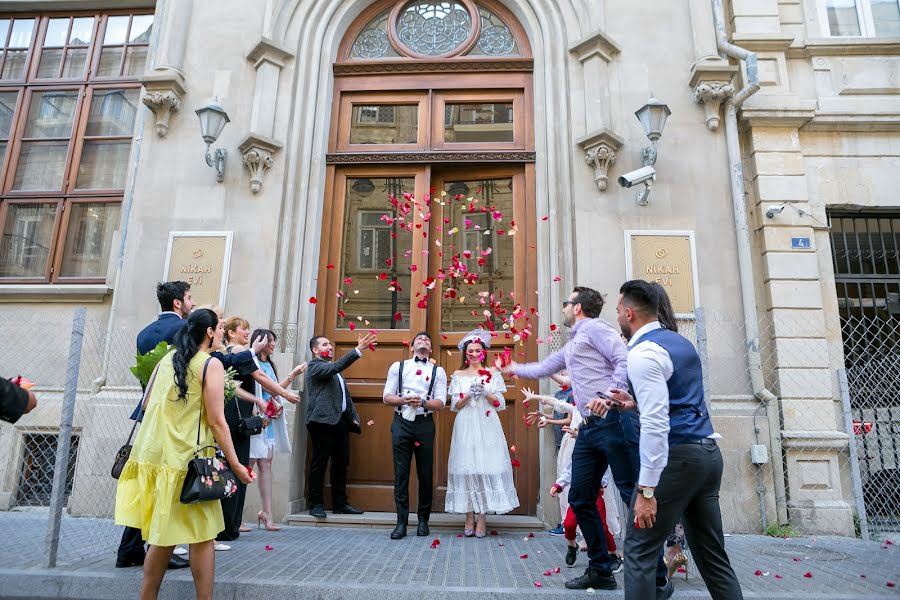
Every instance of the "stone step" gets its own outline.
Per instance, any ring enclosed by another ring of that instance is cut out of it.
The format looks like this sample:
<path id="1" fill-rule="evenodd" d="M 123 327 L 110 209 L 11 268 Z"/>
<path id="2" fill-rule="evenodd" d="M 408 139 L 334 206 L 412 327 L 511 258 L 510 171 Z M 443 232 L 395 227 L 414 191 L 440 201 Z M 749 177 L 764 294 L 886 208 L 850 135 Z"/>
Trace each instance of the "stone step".
<path id="1" fill-rule="evenodd" d="M 290 514 L 285 519 L 289 525 L 303 526 L 330 527 L 391 528 L 396 524 L 396 514 L 389 512 L 366 512 L 360 515 L 353 515 L 335 514 L 327 510 L 327 519 L 316 519 L 306 512 Z M 537 532 L 543 530 L 545 526 L 541 520 L 534 516 L 522 515 L 487 515 L 488 529 L 510 531 L 526 531 Z M 465 521 L 465 515 L 446 513 L 433 513 L 428 523 L 432 529 L 462 529 Z M 408 521 L 410 527 L 415 528 L 418 523 L 417 515 L 411 514 Z"/>

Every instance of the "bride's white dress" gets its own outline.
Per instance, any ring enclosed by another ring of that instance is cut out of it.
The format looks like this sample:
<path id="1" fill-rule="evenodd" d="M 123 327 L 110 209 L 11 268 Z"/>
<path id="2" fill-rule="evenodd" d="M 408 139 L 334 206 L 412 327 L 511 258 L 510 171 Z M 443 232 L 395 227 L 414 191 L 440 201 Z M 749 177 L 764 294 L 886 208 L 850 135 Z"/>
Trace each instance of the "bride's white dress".
<path id="1" fill-rule="evenodd" d="M 507 513 L 520 505 L 513 480 L 511 460 L 507 443 L 497 412 L 506 408 L 502 394 L 507 391 L 502 376 L 494 371 L 490 381 L 484 384 L 485 394 L 471 399 L 463 408 L 456 408 L 462 394 L 467 394 L 472 383 L 486 378 L 479 376 L 460 376 L 454 373 L 449 388 L 450 409 L 458 413 L 453 427 L 448 465 L 448 481 L 444 511 L 452 513 Z M 500 399 L 500 407 L 495 407 L 484 397 L 488 394 L 496 394 Z"/>

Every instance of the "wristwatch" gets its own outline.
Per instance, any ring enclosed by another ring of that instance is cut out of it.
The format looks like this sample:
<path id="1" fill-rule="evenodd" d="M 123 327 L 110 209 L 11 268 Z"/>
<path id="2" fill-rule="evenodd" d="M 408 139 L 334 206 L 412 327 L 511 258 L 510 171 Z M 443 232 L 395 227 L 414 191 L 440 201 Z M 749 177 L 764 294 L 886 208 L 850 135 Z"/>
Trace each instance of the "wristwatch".
<path id="1" fill-rule="evenodd" d="M 644 498 L 648 500 L 654 498 L 655 488 L 651 487 L 640 487 L 640 491 Z"/>

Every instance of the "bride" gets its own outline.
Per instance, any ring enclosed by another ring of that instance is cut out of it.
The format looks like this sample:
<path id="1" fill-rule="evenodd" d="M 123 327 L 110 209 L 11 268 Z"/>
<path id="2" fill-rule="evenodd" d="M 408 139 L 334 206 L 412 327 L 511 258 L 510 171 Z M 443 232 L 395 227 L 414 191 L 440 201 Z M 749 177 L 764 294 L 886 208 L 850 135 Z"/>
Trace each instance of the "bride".
<path id="1" fill-rule="evenodd" d="M 490 333 L 483 330 L 475 330 L 467 335 L 458 346 L 463 351 L 463 362 L 459 370 L 453 374 L 449 390 L 452 411 L 458 412 L 453 428 L 448 465 L 448 482 L 446 494 L 445 512 L 467 514 L 464 532 L 466 536 L 484 537 L 486 530 L 486 513 L 504 514 L 519 506 L 512 475 L 512 467 L 508 447 L 497 411 L 505 409 L 503 393 L 507 390 L 502 375 L 495 369 L 485 367 L 486 349 L 490 344 Z"/>

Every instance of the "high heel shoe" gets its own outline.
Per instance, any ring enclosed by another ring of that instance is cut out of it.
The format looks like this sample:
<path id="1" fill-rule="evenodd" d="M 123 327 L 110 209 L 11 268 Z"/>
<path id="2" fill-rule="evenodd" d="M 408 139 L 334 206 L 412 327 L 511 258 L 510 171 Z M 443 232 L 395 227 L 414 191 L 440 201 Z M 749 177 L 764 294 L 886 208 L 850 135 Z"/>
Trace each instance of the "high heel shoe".
<path id="1" fill-rule="evenodd" d="M 465 528 L 464 531 L 464 536 L 467 537 L 472 537 L 476 534 L 475 533 L 473 529 Z"/>
<path id="2" fill-rule="evenodd" d="M 267 515 L 261 511 L 258 514 L 258 523 L 257 529 L 259 529 L 263 523 L 265 526 L 265 530 L 270 531 L 279 531 L 282 529 L 274 525 L 270 520 Z"/>
<path id="3" fill-rule="evenodd" d="M 687 581 L 688 577 L 687 557 L 683 551 L 675 554 L 670 558 L 669 556 L 664 557 L 664 563 L 666 563 L 668 576 L 670 579 L 676 571 L 683 572 L 685 576 L 685 580 Z"/>
<path id="4" fill-rule="evenodd" d="M 486 535 L 486 520 L 478 519 L 476 520 L 475 535 L 476 538 L 484 538 Z M 478 526 L 479 522 L 483 526 L 480 530 Z"/>

